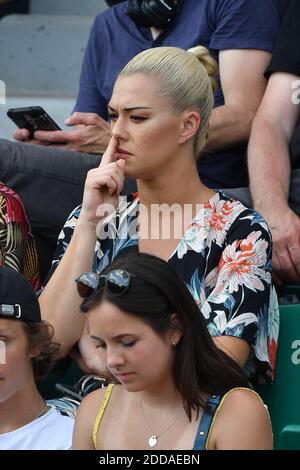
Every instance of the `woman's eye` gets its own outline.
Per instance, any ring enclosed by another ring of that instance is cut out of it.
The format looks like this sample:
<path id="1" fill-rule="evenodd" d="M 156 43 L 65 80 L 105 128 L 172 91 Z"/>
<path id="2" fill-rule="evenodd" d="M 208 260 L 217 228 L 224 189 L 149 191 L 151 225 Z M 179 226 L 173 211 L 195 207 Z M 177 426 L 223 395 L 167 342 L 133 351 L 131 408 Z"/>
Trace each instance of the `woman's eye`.
<path id="1" fill-rule="evenodd" d="M 102 343 L 100 345 L 99 343 L 96 347 L 98 350 L 98 348 L 105 349 L 106 348 L 106 344 Z"/>
<path id="2" fill-rule="evenodd" d="M 131 120 L 138 122 L 141 122 L 147 119 L 146 117 L 138 116 L 135 115 L 131 115 Z"/>
<path id="3" fill-rule="evenodd" d="M 135 345 L 136 341 L 132 341 L 130 342 L 122 343 L 124 347 L 131 347 Z"/>
<path id="4" fill-rule="evenodd" d="M 118 117 L 116 114 L 112 113 L 110 113 L 108 117 L 109 119 L 109 121 L 115 121 Z"/>

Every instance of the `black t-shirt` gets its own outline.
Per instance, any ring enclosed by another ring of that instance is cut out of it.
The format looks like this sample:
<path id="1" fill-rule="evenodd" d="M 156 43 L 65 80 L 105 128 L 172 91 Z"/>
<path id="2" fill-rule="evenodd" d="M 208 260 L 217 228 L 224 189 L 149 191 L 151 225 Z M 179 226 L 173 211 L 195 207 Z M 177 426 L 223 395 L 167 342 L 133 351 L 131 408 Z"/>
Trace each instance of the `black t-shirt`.
<path id="1" fill-rule="evenodd" d="M 267 78 L 274 72 L 285 72 L 299 76 L 300 81 L 300 0 L 290 0 L 290 3 L 282 25 L 271 62 L 267 69 L 265 74 Z M 292 165 L 295 168 L 300 168 L 300 118 L 299 120 L 290 143 L 290 150 Z"/>
<path id="2" fill-rule="evenodd" d="M 271 73 L 276 71 L 285 72 L 297 75 L 300 77 L 300 6 L 300 0 L 290 0 L 289 6 L 282 24 L 278 38 L 270 64 L 267 69 L 266 76 L 269 77 Z"/>

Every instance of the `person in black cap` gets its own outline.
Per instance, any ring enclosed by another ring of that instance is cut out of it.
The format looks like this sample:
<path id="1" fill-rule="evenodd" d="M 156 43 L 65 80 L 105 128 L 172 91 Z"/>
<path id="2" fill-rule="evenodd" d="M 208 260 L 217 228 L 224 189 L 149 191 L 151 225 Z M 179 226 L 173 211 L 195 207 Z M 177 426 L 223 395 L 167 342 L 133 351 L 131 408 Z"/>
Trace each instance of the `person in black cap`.
<path id="1" fill-rule="evenodd" d="M 13 269 L 1 266 L 0 271 L 0 413 L 0 449 L 6 450 L 69 449 L 71 445 L 73 426 L 74 420 L 58 413 L 55 408 L 47 405 L 38 391 L 35 380 L 45 377 L 56 361 L 59 349 L 58 343 L 53 342 L 53 329 L 50 324 L 41 320 L 41 315 L 39 305 L 33 289 L 26 279 L 19 273 Z"/>

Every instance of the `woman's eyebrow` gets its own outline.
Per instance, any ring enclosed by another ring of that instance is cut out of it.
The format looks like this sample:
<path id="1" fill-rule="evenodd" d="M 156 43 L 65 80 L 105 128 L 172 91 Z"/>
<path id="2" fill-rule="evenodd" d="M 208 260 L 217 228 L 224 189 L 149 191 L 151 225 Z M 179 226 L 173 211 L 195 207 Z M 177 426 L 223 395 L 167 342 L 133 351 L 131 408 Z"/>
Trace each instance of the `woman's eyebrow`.
<path id="1" fill-rule="evenodd" d="M 126 111 L 129 111 L 145 109 L 153 109 L 152 107 L 144 106 L 135 106 L 131 107 L 127 107 L 123 108 L 125 112 Z M 115 109 L 110 106 L 108 106 L 108 109 L 115 112 Z"/>
<path id="2" fill-rule="evenodd" d="M 92 335 L 90 335 L 91 338 L 98 341 L 104 341 L 102 339 L 96 336 Z"/>
<path id="3" fill-rule="evenodd" d="M 112 338 L 113 339 L 122 339 L 124 337 L 132 337 L 136 336 L 132 333 L 123 333 L 118 335 L 117 335 Z M 101 339 L 101 338 L 94 335 L 90 335 L 91 338 L 98 341 L 103 341 L 103 339 Z"/>

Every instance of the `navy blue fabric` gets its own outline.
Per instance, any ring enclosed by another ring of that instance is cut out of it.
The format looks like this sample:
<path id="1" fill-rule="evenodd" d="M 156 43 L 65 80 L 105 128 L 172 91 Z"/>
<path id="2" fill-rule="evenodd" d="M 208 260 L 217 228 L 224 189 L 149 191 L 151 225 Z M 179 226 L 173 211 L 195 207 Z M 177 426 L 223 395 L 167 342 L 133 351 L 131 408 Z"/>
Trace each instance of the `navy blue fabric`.
<path id="1" fill-rule="evenodd" d="M 112 93 L 113 86 L 118 73 L 131 58 L 141 51 L 152 47 L 165 46 L 176 46 L 186 49 L 200 44 L 206 46 L 218 61 L 218 50 L 252 48 L 272 52 L 284 11 L 289 0 L 184 0 L 179 13 L 168 29 L 153 40 L 150 29 L 137 27 L 126 14 L 127 2 L 114 6 L 96 17 L 91 32 L 84 60 L 80 82 L 80 90 L 74 110 L 84 112 L 94 112 L 107 119 L 107 105 Z M 199 173 L 204 183 L 213 188 L 246 186 L 248 181 L 245 162 L 246 148 L 242 146 L 215 153 L 208 158 L 199 162 Z M 215 107 L 225 104 L 222 91 L 219 85 L 215 98 Z"/>
<path id="2" fill-rule="evenodd" d="M 298 41 L 300 40 L 300 4 L 299 0 L 291 0 L 280 31 L 272 59 L 266 72 L 266 76 L 269 77 L 274 72 L 284 72 L 296 75 L 300 77 L 300 49 Z"/>

